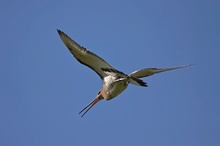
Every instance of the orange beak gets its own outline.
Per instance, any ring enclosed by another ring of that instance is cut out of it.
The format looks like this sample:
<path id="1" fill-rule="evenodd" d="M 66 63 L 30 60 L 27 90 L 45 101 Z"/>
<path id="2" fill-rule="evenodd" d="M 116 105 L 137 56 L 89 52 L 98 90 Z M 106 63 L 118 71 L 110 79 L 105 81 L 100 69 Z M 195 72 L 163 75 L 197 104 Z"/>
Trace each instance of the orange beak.
<path id="1" fill-rule="evenodd" d="M 98 94 L 97 97 L 84 108 L 78 113 L 81 114 L 85 109 L 86 111 L 80 116 L 83 117 L 94 105 L 102 99 L 104 98 Z"/>

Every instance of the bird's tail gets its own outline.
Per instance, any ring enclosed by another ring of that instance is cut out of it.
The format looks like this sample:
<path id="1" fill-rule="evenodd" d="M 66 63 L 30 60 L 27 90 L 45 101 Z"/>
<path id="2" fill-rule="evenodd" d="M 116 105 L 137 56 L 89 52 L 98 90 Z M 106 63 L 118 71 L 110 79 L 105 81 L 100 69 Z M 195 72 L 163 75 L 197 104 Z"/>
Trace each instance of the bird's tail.
<path id="1" fill-rule="evenodd" d="M 129 77 L 129 81 L 130 83 L 138 86 L 142 86 L 147 87 L 147 83 L 140 79 L 130 76 Z"/>

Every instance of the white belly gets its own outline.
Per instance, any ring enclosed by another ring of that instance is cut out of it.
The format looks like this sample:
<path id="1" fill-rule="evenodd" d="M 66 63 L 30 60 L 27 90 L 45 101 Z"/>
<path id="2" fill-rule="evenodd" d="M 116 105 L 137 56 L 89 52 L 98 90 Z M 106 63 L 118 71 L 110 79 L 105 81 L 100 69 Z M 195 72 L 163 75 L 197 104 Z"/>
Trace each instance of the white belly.
<path id="1" fill-rule="evenodd" d="M 108 100 L 109 100 L 115 97 L 125 90 L 127 88 L 128 84 L 128 79 L 124 78 L 120 79 L 116 79 L 116 78 L 112 76 L 107 76 L 109 77 L 105 77 L 104 80 L 104 85 L 103 85 L 104 87 L 102 88 L 105 88 L 107 96 L 108 96 L 107 99 Z"/>

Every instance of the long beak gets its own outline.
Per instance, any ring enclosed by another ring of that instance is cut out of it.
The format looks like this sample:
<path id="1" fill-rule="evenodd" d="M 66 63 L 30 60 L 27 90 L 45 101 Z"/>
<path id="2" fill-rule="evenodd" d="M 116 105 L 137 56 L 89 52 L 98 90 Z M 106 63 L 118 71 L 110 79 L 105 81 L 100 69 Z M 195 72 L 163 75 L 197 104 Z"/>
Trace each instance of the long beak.
<path id="1" fill-rule="evenodd" d="M 84 108 L 78 113 L 81 114 L 85 109 L 86 111 L 80 116 L 82 117 L 93 107 L 96 103 L 102 99 L 104 98 L 98 94 L 97 97 Z"/>

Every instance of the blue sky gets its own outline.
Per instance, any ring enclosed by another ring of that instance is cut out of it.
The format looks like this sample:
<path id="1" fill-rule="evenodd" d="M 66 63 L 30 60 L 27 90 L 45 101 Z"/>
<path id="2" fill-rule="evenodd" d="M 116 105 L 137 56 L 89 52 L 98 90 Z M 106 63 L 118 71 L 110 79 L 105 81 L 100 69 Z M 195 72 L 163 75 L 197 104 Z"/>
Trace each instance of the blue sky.
<path id="1" fill-rule="evenodd" d="M 167 0 L 141 1 L 121 0 L 103 1 L 99 0 L 87 1 L 78 1 L 74 0 L 68 1 L 61 1 L 39 0 L 34 2 L 25 0 L 17 1 L 0 1 L 0 15 L 1 21 L 0 26 L 0 68 L 0 146 L 43 146 L 78 145 L 82 146 L 91 145 L 119 146 L 123 145 L 130 146 L 136 145 L 143 146 L 205 146 L 209 145 L 220 146 L 220 89 L 220 68 L 219 64 L 220 46 L 220 17 L 219 0 Z M 138 69 L 150 67 L 170 67 L 187 64 L 195 64 L 190 67 L 155 75 L 144 79 L 148 84 L 147 88 L 131 85 L 115 99 L 108 101 L 101 101 L 96 105 L 82 118 L 77 113 L 94 98 L 102 86 L 101 80 L 93 71 L 77 62 L 64 45 L 58 35 L 56 29 L 61 29 L 80 44 L 103 58 L 118 70 L 128 73 Z"/>

